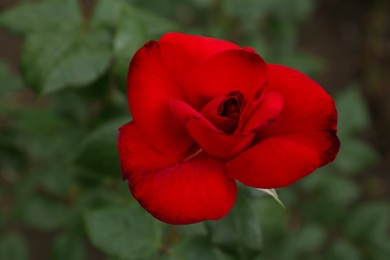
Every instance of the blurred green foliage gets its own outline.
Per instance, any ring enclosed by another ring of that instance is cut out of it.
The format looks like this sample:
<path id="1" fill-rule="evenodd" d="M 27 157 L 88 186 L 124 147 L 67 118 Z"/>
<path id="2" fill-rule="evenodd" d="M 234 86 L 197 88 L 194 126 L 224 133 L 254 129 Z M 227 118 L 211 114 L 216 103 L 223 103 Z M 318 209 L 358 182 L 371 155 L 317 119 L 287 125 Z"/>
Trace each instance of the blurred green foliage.
<path id="1" fill-rule="evenodd" d="M 0 14 L 0 26 L 20 36 L 23 40 L 20 75 L 11 74 L 5 62 L 0 64 L 0 259 L 14 260 L 27 259 L 33 250 L 23 230 L 27 228 L 51 234 L 53 239 L 45 255 L 50 259 L 88 259 L 89 243 L 110 259 L 356 259 L 390 259 L 390 242 L 388 234 L 390 223 L 390 204 L 367 198 L 373 188 L 362 184 L 368 179 L 360 175 L 375 165 L 380 159 L 378 153 L 360 137 L 371 125 L 366 105 L 357 87 L 353 86 L 336 95 L 342 148 L 336 161 L 290 187 L 280 190 L 280 198 L 286 204 L 287 210 L 259 191 L 240 186 L 240 195 L 234 208 L 225 219 L 186 226 L 170 226 L 154 220 L 131 198 L 125 183 L 121 183 L 116 146 L 117 127 L 131 120 L 127 107 L 125 87 L 127 68 L 132 55 L 146 41 L 157 38 L 168 31 L 178 31 L 201 34 L 231 40 L 243 46 L 253 46 L 267 61 L 292 66 L 312 76 L 321 71 L 322 63 L 319 58 L 297 50 L 296 43 L 300 26 L 312 13 L 316 3 L 311 0 L 243 0 L 149 0 L 98 0 L 91 11 L 81 7 L 82 0 L 46 0 L 42 1 L 24 1 Z"/>

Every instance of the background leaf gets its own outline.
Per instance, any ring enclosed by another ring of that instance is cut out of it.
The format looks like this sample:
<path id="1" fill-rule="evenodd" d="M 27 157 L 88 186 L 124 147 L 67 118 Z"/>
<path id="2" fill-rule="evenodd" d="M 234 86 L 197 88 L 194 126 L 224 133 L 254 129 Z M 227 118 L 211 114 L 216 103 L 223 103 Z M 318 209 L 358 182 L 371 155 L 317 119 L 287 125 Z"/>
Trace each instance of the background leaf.
<path id="1" fill-rule="evenodd" d="M 0 259 L 15 260 L 23 260 L 28 259 L 28 255 L 27 246 L 25 242 L 21 236 L 15 233 L 10 233 L 6 234 L 0 238 Z"/>
<path id="2" fill-rule="evenodd" d="M 42 230 L 52 230 L 57 229 L 61 227 L 66 224 L 67 219 L 68 215 L 65 206 L 43 197 L 38 196 L 34 196 L 25 200 L 20 206 L 15 213 L 22 222 L 31 227 Z"/>
<path id="3" fill-rule="evenodd" d="M 66 260 L 70 259 L 75 260 L 81 260 L 86 259 L 85 256 L 85 252 L 84 245 L 82 239 L 79 238 L 72 235 L 64 234 L 59 236 L 53 241 L 52 249 L 51 250 L 50 259 L 57 260 Z"/>
<path id="4" fill-rule="evenodd" d="M 0 1 L 0 60 L 0 259 L 134 259 L 273 259 L 277 260 L 324 259 L 390 259 L 389 218 L 388 200 L 389 142 L 388 70 L 387 33 L 389 1 L 351 1 L 277 0 L 220 0 L 216 1 L 206 0 L 104 0 L 88 1 L 66 0 L 24 0 L 20 1 Z M 239 197 L 233 210 L 224 219 L 185 226 L 164 225 L 154 220 L 131 197 L 127 183 L 121 181 L 116 140 L 119 127 L 130 120 L 126 91 L 128 65 L 134 53 L 148 41 L 157 40 L 168 31 L 196 34 L 224 39 L 242 46 L 251 46 L 269 63 L 283 64 L 300 70 L 318 82 L 335 98 L 339 117 L 340 154 L 334 162 L 288 187 L 277 189 L 286 209 L 281 208 L 273 199 L 254 189 L 240 185 Z"/>
<path id="5" fill-rule="evenodd" d="M 88 136 L 86 138 L 80 145 L 75 157 L 76 162 L 82 167 L 96 174 L 110 175 L 120 172 L 116 139 L 119 127 L 127 122 L 130 119 L 119 119 L 112 122 L 109 122 L 99 127 Z M 91 156 L 92 153 L 95 156 Z"/>
<path id="6" fill-rule="evenodd" d="M 362 97 L 360 92 L 357 88 L 351 87 L 338 95 L 336 99 L 336 104 L 338 111 L 338 117 L 339 125 L 338 123 L 339 134 L 342 135 L 356 133 L 365 129 L 370 126 L 370 119 L 367 107 Z"/>
<path id="7" fill-rule="evenodd" d="M 176 260 L 182 259 L 195 260 L 199 259 L 212 260 L 228 260 L 233 259 L 219 250 L 219 249 L 215 247 L 208 241 L 206 237 L 198 236 L 200 237 L 194 237 L 181 243 L 173 248 L 169 252 L 169 259 Z"/>
<path id="8" fill-rule="evenodd" d="M 39 33 L 29 35 L 26 41 L 23 52 L 22 61 L 27 78 L 31 84 L 41 91 L 50 92 L 56 91 L 66 87 L 85 86 L 93 82 L 101 76 L 108 68 L 111 59 L 111 55 L 108 36 L 106 33 L 97 31 L 85 32 L 76 29 L 71 31 L 66 30 L 54 33 L 50 32 Z"/>
<path id="9" fill-rule="evenodd" d="M 44 86 L 44 91 L 49 92 L 56 91 L 62 88 L 70 86 L 84 86 L 94 81 L 105 72 L 108 67 L 110 60 L 111 53 L 107 51 L 98 51 L 94 52 L 85 50 L 85 51 L 76 52 L 70 55 L 61 61 L 58 65 L 50 74 L 46 80 L 46 84 Z"/>
<path id="10" fill-rule="evenodd" d="M 235 254 L 240 258 L 250 257 L 259 253 L 262 247 L 262 241 L 260 223 L 258 222 L 256 214 L 251 207 L 245 196 L 243 196 L 238 198 L 233 208 L 226 217 L 217 222 L 213 222 L 211 221 L 207 223 L 211 231 L 211 241 L 227 251 Z"/>
<path id="11" fill-rule="evenodd" d="M 375 164 L 380 160 L 380 156 L 377 151 L 373 149 L 370 145 L 357 139 L 352 138 L 350 139 L 344 139 L 343 145 L 341 146 L 340 151 L 338 157 L 334 163 L 342 170 L 347 173 L 357 173 L 361 172 Z"/>
<path id="12" fill-rule="evenodd" d="M 53 1 L 47 0 L 45 1 L 24 3 L 6 11 L 7 12 L 1 14 L 0 19 L 0 25 L 11 31 L 21 34 L 49 30 L 58 30 L 58 28 L 66 29 L 75 27 L 81 25 L 81 15 L 79 11 L 77 0 L 59 0 Z"/>
<path id="13" fill-rule="evenodd" d="M 85 220 L 88 235 L 94 245 L 107 254 L 123 259 L 138 259 L 153 258 L 157 253 L 161 245 L 161 229 L 160 224 L 149 215 L 139 206 L 134 203 L 130 204 L 132 205 L 119 208 L 105 208 L 87 213 Z"/>

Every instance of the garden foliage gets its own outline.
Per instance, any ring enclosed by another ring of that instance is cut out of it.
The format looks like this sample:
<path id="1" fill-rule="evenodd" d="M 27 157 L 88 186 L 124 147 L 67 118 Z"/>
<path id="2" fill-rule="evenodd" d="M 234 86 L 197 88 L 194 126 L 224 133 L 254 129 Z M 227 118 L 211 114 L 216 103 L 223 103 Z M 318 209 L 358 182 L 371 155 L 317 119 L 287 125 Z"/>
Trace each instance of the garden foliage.
<path id="1" fill-rule="evenodd" d="M 315 77 L 325 64 L 317 57 L 296 48 L 299 27 L 309 18 L 316 6 L 313 0 L 247 0 L 243 1 L 227 0 L 149 0 L 97 0 L 92 9 L 84 8 L 83 1 L 69 0 L 44 0 L 40 1 L 21 1 L 0 14 L 0 26 L 21 38 L 20 73 L 12 73 L 4 61 L 0 65 L 0 259 L 17 260 L 30 258 L 34 250 L 31 241 L 45 235 L 50 237 L 45 255 L 51 259 L 93 259 L 87 255 L 95 249 L 110 259 L 358 259 L 390 259 L 390 242 L 388 233 L 390 222 L 390 205 L 384 201 L 373 199 L 379 184 L 370 171 L 380 159 L 376 151 L 361 136 L 371 127 L 369 113 L 358 87 L 354 85 L 332 94 L 335 98 L 339 114 L 340 153 L 336 161 L 288 188 L 278 190 L 280 199 L 287 205 L 285 209 L 270 197 L 260 191 L 240 186 L 240 195 L 233 209 L 224 219 L 186 226 L 171 226 L 155 220 L 134 201 L 125 184 L 121 182 L 116 140 L 118 126 L 130 121 L 126 98 L 126 80 L 128 64 L 135 51 L 144 43 L 151 39 L 157 39 L 167 31 L 178 31 L 226 39 L 242 46 L 253 46 L 268 62 L 288 65 Z M 27 230 L 34 230 L 37 238 L 29 236 Z"/>

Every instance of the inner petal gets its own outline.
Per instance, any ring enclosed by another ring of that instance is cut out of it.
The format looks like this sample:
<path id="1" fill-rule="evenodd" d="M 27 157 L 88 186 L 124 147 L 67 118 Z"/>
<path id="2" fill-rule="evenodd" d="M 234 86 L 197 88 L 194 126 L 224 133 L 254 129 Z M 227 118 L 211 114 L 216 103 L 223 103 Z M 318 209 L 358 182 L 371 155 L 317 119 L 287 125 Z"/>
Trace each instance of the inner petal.
<path id="1" fill-rule="evenodd" d="M 187 86 L 184 90 L 189 103 L 197 110 L 206 105 L 211 100 L 217 97 L 224 96 L 235 91 L 239 90 L 247 100 L 251 99 L 258 91 L 266 87 L 267 77 L 265 62 L 260 56 L 253 52 L 240 49 L 242 50 L 229 50 L 218 53 L 209 58 L 197 67 L 189 74 L 186 82 Z"/>
<path id="2" fill-rule="evenodd" d="M 222 131 L 228 134 L 232 134 L 237 128 L 241 113 L 245 105 L 244 95 L 238 91 L 234 91 L 226 95 L 220 96 L 213 99 L 204 106 L 200 112 L 206 118 L 217 128 Z"/>
<path id="3" fill-rule="evenodd" d="M 241 112 L 244 106 L 244 98 L 243 96 L 240 92 L 236 91 L 238 92 L 233 92 L 228 95 L 223 102 L 221 102 L 218 108 L 218 114 L 223 117 L 228 117 L 238 121 Z"/>
<path id="4" fill-rule="evenodd" d="M 250 133 L 242 135 L 240 134 L 227 134 L 216 128 L 215 125 L 189 105 L 179 100 L 171 100 L 170 105 L 173 115 L 183 122 L 188 131 L 188 132 L 195 142 L 207 154 L 215 158 L 227 160 L 233 157 L 238 153 L 249 146 L 253 141 L 256 133 Z"/>
<path id="5" fill-rule="evenodd" d="M 265 128 L 269 126 L 274 122 L 281 112 L 283 108 L 284 102 L 283 96 L 280 93 L 272 91 L 267 93 L 263 95 L 261 99 L 249 103 L 241 114 L 239 123 L 236 129 L 236 133 L 245 133 L 254 131 L 258 131 Z"/>

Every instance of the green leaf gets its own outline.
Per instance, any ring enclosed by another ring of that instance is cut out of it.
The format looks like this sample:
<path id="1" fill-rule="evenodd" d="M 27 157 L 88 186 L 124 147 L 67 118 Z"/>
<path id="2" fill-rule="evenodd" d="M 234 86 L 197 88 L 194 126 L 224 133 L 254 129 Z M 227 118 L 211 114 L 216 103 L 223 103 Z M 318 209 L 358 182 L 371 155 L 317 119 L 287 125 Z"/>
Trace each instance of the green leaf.
<path id="1" fill-rule="evenodd" d="M 24 200 L 17 210 L 15 215 L 25 224 L 31 227 L 42 230 L 53 230 L 62 227 L 66 222 L 68 216 L 66 207 L 57 201 L 50 200 L 41 196 L 34 196 Z"/>
<path id="2" fill-rule="evenodd" d="M 275 2 L 279 2 L 279 4 L 275 10 L 275 12 L 278 12 L 280 16 L 285 17 L 291 17 L 295 19 L 300 21 L 305 19 L 311 14 L 314 9 L 315 5 L 315 1 L 309 0 L 300 0 L 292 2 L 290 1 L 283 0 L 275 1 Z"/>
<path id="3" fill-rule="evenodd" d="M 214 3 L 213 0 L 190 0 L 191 4 L 192 3 L 196 6 L 201 8 L 205 8 L 210 6 Z"/>
<path id="4" fill-rule="evenodd" d="M 115 29 L 114 46 L 115 63 L 116 71 L 120 79 L 120 83 L 125 85 L 129 63 L 133 55 L 143 44 L 151 39 L 156 39 L 168 31 L 173 31 L 177 30 L 177 26 L 168 20 L 160 17 L 143 9 L 137 8 L 121 0 L 100 0 L 94 12 L 92 19 L 92 24 L 96 27 L 107 26 Z"/>
<path id="5" fill-rule="evenodd" d="M 169 255 L 168 259 L 173 260 L 180 260 L 184 259 L 189 260 L 196 260 L 200 259 L 205 260 L 226 260 L 233 259 L 228 256 L 222 252 L 208 241 L 207 236 L 197 236 L 186 240 L 183 242 L 169 249 Z"/>
<path id="6" fill-rule="evenodd" d="M 46 83 L 43 87 L 45 93 L 57 91 L 65 87 L 80 86 L 84 86 L 94 81 L 106 71 L 110 63 L 111 53 L 108 51 L 92 51 L 82 50 L 82 51 L 73 53 L 62 60 L 51 72 L 46 81 Z"/>
<path id="7" fill-rule="evenodd" d="M 355 201 L 359 197 L 360 193 L 360 186 L 352 179 L 343 177 L 342 175 L 336 173 L 336 164 L 324 167 L 318 170 L 313 174 L 304 179 L 300 182 L 300 186 L 304 189 L 309 192 L 320 193 L 321 196 L 327 200 L 331 201 L 331 204 L 340 206 L 341 205 L 345 206 L 350 203 Z M 320 211 L 321 211 L 325 208 L 322 207 Z M 326 215 L 332 215 L 331 213 Z M 315 200 L 313 195 L 313 200 Z"/>
<path id="8" fill-rule="evenodd" d="M 22 85 L 21 79 L 17 76 L 10 73 L 9 69 L 5 63 L 4 62 L 0 62 L 0 95 L 2 99 L 4 94 L 13 93 L 20 89 Z M 6 100 L 7 99 L 3 100 L 6 101 Z"/>
<path id="9" fill-rule="evenodd" d="M 390 257 L 390 240 L 387 235 L 387 237 L 383 238 L 383 236 L 380 240 L 376 240 L 366 246 L 367 249 L 364 255 L 365 255 L 366 259 L 384 260 L 388 260 Z"/>
<path id="10" fill-rule="evenodd" d="M 336 97 L 336 105 L 338 112 L 338 130 L 340 135 L 348 135 L 358 133 L 367 128 L 370 124 L 370 118 L 367 106 L 357 86 L 353 86 L 345 90 Z"/>
<path id="11" fill-rule="evenodd" d="M 123 16 L 123 9 L 126 8 L 127 3 L 123 0 L 99 0 L 94 8 L 93 13 L 91 20 L 91 25 L 94 27 L 105 27 L 116 28 L 118 24 L 119 19 Z"/>
<path id="12" fill-rule="evenodd" d="M 126 18 L 121 19 L 114 39 L 114 50 L 116 71 L 119 77 L 120 81 L 125 85 L 129 63 L 131 59 L 134 54 L 143 44 L 149 40 L 146 30 L 138 21 L 134 21 L 134 19 L 130 19 L 126 17 Z"/>
<path id="13" fill-rule="evenodd" d="M 73 235 L 64 234 L 59 236 L 54 240 L 51 250 L 50 255 L 50 259 L 55 260 L 81 260 L 85 259 L 85 250 L 83 241 L 81 238 L 73 236 Z"/>
<path id="14" fill-rule="evenodd" d="M 63 130 L 67 125 L 63 118 L 58 117 L 54 112 L 47 109 L 40 108 L 36 108 L 32 107 L 32 108 L 27 109 L 19 116 L 18 120 L 15 125 L 19 132 L 25 132 L 25 135 L 29 138 L 33 138 L 44 137 L 46 140 L 48 133 L 52 135 L 57 132 Z"/>
<path id="15" fill-rule="evenodd" d="M 40 186 L 46 191 L 53 195 L 57 196 L 61 196 L 65 195 L 69 191 L 74 180 L 74 169 L 67 164 L 61 162 L 57 162 L 54 166 L 48 168 L 44 171 L 36 173 L 40 175 Z"/>
<path id="16" fill-rule="evenodd" d="M 316 171 L 302 179 L 297 183 L 303 190 L 308 191 L 316 191 L 320 189 L 324 186 L 326 186 L 330 175 L 332 175 L 335 170 L 334 169 L 334 164 L 329 164 L 327 165 L 316 170 Z"/>
<path id="17" fill-rule="evenodd" d="M 185 237 L 200 236 L 207 235 L 207 230 L 204 222 L 202 222 L 198 223 L 189 225 L 183 225 L 177 226 L 177 230 L 180 236 Z"/>
<path id="18" fill-rule="evenodd" d="M 333 173 L 328 173 L 321 176 L 313 176 L 313 182 L 318 182 L 311 186 L 306 184 L 302 185 L 310 191 L 304 204 L 300 204 L 302 213 L 307 218 L 312 219 L 327 225 L 333 225 L 339 223 L 350 210 L 349 206 L 358 200 L 361 192 L 360 187 L 355 181 Z M 318 181 L 314 181 L 315 178 Z"/>
<path id="19" fill-rule="evenodd" d="M 61 117 L 51 109 L 37 108 L 32 108 L 24 110 L 18 115 L 18 119 L 15 123 L 16 128 L 19 135 L 17 139 L 19 148 L 27 153 L 33 159 L 45 160 L 46 163 L 50 163 L 57 164 L 57 168 L 62 166 L 58 165 L 69 159 L 73 152 L 75 143 L 78 139 L 78 132 L 80 129 L 65 121 L 65 118 Z M 57 157 L 56 161 L 52 161 L 53 157 Z M 46 144 L 50 141 L 50 145 Z"/>
<path id="20" fill-rule="evenodd" d="M 80 145 L 76 153 L 75 159 L 77 164 L 90 171 L 96 174 L 100 173 L 106 176 L 119 176 L 120 169 L 119 166 L 119 157 L 116 142 L 117 144 L 118 129 L 125 123 L 130 120 L 130 118 L 126 119 L 119 119 L 106 123 L 90 133 Z"/>
<path id="21" fill-rule="evenodd" d="M 323 229 L 319 226 L 313 224 L 309 224 L 300 229 L 289 233 L 288 235 L 286 247 L 288 247 L 290 251 L 298 252 L 302 253 L 303 252 L 307 253 L 315 251 L 321 247 L 325 242 L 326 237 Z"/>
<path id="22" fill-rule="evenodd" d="M 59 0 L 57 1 L 48 1 L 24 3 L 16 6 L 8 10 L 0 15 L 0 25 L 13 32 L 23 34 L 40 31 L 51 30 L 57 31 L 58 29 L 73 28 L 81 25 L 81 16 L 77 0 Z"/>
<path id="23" fill-rule="evenodd" d="M 348 241 L 342 240 L 340 239 L 335 241 L 329 249 L 327 253 L 325 259 L 331 260 L 335 259 L 342 260 L 358 260 L 362 259 L 359 252 L 356 247 L 355 247 Z"/>
<path id="24" fill-rule="evenodd" d="M 110 41 L 109 34 L 99 31 L 63 30 L 55 32 L 44 32 L 32 34 L 28 36 L 23 47 L 22 58 L 23 69 L 27 80 L 35 89 L 46 92 L 51 92 L 62 89 L 66 87 L 76 87 L 88 85 L 98 79 L 108 68 L 111 60 Z"/>
<path id="25" fill-rule="evenodd" d="M 225 251 L 233 253 L 239 257 L 248 257 L 259 253 L 262 247 L 262 241 L 260 224 L 258 220 L 257 215 L 250 205 L 248 200 L 249 199 L 243 196 L 238 198 L 233 208 L 226 217 L 218 221 L 209 221 L 207 224 L 211 231 L 211 241 L 216 244 L 222 247 Z"/>
<path id="26" fill-rule="evenodd" d="M 342 138 L 341 143 L 340 151 L 337 158 L 334 163 L 341 171 L 348 173 L 357 173 L 361 172 L 374 165 L 380 160 L 380 156 L 377 151 L 373 149 L 370 145 L 358 139 L 352 138 Z"/>
<path id="27" fill-rule="evenodd" d="M 146 30 L 147 34 L 152 37 L 159 37 L 167 32 L 172 31 L 177 31 L 178 27 L 175 23 L 165 18 L 161 17 L 154 13 L 146 11 L 145 9 L 138 8 L 134 6 L 130 5 L 123 12 L 125 17 L 134 21 L 138 21 Z"/>
<path id="28" fill-rule="evenodd" d="M 161 245 L 161 224 L 155 220 L 142 208 L 135 202 L 128 206 L 120 208 L 106 208 L 90 212 L 86 214 L 85 221 L 87 229 L 87 233 L 93 245 L 109 255 L 123 259 L 154 259 Z"/>
<path id="29" fill-rule="evenodd" d="M 136 7 L 123 0 L 100 0 L 97 5 L 94 11 L 91 24 L 95 27 L 107 26 L 116 29 L 124 23 L 129 24 L 134 24 L 134 26 L 140 26 L 144 28 L 149 37 L 158 37 L 169 31 L 177 31 L 177 25 L 171 21 L 145 9 Z"/>
<path id="30" fill-rule="evenodd" d="M 390 226 L 390 205 L 386 202 L 372 202 L 370 203 L 366 203 L 361 205 L 352 212 L 348 218 L 348 221 L 345 227 L 347 234 L 352 238 L 364 241 L 373 241 L 377 242 L 379 241 L 388 239 L 388 235 L 387 231 Z"/>
<path id="31" fill-rule="evenodd" d="M 358 199 L 360 193 L 359 186 L 352 179 L 344 178 L 338 175 L 331 174 L 323 186 L 323 194 L 329 198 L 332 201 L 334 205 L 341 205 L 345 206 L 349 204 Z"/>
<path id="32" fill-rule="evenodd" d="M 276 203 L 270 199 L 259 198 L 261 199 L 250 200 L 250 202 L 253 209 L 262 228 L 263 237 L 268 239 L 264 241 L 264 248 L 270 247 L 273 243 L 277 243 L 282 235 L 286 233 L 287 217 L 286 210 L 281 207 Z M 270 243 L 269 241 L 273 241 Z"/>
<path id="33" fill-rule="evenodd" d="M 0 238 L 0 259 L 9 260 L 21 260 L 28 259 L 28 255 L 27 246 L 25 242 L 22 237 L 15 233 L 9 233 Z"/>
<path id="34" fill-rule="evenodd" d="M 50 74 L 51 70 L 57 65 L 68 52 L 70 52 L 77 37 L 78 36 L 71 31 L 60 31 L 56 33 L 45 32 L 30 34 L 26 39 L 23 46 L 21 60 L 23 69 L 26 79 L 34 88 L 40 91 L 45 83 L 46 76 Z"/>
<path id="35" fill-rule="evenodd" d="M 17 93 L 23 85 L 21 80 L 17 75 L 13 75 L 10 71 L 6 63 L 0 61 L 0 117 L 5 119 L 8 118 L 12 118 L 12 113 L 16 113 L 18 106 L 14 103 L 17 103 L 15 97 Z M 0 132 L 0 136 L 5 134 L 1 133 Z M 1 145 L 1 139 L 0 142 Z"/>

